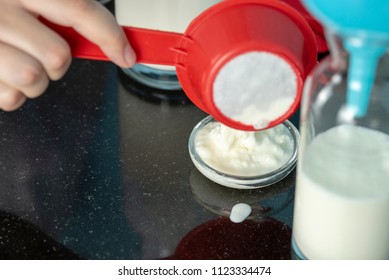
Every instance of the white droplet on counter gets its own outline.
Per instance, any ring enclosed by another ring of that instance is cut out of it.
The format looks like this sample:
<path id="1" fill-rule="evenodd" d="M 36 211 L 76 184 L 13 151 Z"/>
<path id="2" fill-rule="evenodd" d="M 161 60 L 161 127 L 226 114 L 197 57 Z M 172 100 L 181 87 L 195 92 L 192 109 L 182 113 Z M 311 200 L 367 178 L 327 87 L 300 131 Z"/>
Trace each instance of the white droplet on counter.
<path id="1" fill-rule="evenodd" d="M 250 205 L 243 203 L 238 203 L 232 207 L 230 215 L 230 220 L 235 223 L 240 223 L 242 222 L 251 214 L 252 210 L 250 206 Z"/>

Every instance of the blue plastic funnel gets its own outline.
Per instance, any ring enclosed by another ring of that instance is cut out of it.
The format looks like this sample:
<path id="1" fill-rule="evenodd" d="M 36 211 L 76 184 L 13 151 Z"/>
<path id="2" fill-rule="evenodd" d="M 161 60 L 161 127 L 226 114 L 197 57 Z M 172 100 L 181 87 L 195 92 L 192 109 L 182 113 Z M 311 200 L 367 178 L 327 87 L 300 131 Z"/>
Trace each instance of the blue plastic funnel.
<path id="1" fill-rule="evenodd" d="M 348 51 L 350 56 L 347 86 L 347 106 L 355 112 L 356 117 L 363 117 L 366 113 L 369 105 L 369 101 L 376 74 L 376 70 L 379 58 L 386 52 L 389 42 L 389 1 L 385 0 L 343 0 L 339 1 L 327 0 L 303 0 L 303 3 L 312 14 L 329 30 L 339 35 L 343 40 L 345 49 Z"/>

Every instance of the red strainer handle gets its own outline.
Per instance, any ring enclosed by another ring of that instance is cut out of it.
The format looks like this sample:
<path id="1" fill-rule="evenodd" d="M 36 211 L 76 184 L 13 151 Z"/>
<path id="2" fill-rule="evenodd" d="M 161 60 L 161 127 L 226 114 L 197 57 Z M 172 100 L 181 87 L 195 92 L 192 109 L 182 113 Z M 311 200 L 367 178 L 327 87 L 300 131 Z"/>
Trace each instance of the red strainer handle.
<path id="1" fill-rule="evenodd" d="M 130 27 L 122 27 L 126 35 L 137 56 L 137 62 L 144 63 L 168 65 L 175 65 L 176 61 L 176 49 L 183 34 L 177 33 Z M 78 58 L 83 58 L 87 59 L 108 61 L 109 60 L 97 45 L 91 42 L 78 33 L 72 28 L 61 26 L 45 20 L 42 20 L 45 24 L 64 38 L 70 46 L 72 52 L 72 56 Z"/>

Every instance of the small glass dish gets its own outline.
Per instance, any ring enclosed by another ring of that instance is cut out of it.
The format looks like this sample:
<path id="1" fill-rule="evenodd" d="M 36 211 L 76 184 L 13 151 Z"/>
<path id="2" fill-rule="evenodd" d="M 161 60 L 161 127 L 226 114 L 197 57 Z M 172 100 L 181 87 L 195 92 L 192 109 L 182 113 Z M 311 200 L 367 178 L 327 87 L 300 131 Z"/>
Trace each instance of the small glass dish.
<path id="1" fill-rule="evenodd" d="M 293 144 L 293 151 L 289 159 L 277 169 L 266 173 L 255 176 L 240 176 L 228 174 L 215 169 L 207 164 L 200 156 L 197 152 L 195 142 L 197 133 L 203 129 L 208 124 L 212 122 L 218 122 L 211 116 L 207 116 L 194 127 L 189 138 L 188 148 L 190 156 L 196 168 L 206 177 L 216 183 L 228 187 L 238 189 L 252 189 L 265 187 L 273 184 L 281 180 L 285 177 L 295 168 L 296 164 L 300 137 L 299 132 L 295 126 L 291 122 L 287 120 L 280 124 L 285 126 L 290 134 Z"/>

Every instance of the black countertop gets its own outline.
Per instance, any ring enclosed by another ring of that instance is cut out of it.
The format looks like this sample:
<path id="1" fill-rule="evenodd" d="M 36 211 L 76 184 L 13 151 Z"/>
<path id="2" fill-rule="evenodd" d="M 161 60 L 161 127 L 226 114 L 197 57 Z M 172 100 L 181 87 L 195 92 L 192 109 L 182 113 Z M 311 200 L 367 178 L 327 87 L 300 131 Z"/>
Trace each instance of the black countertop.
<path id="1" fill-rule="evenodd" d="M 234 190 L 219 186 L 205 178 L 196 170 L 189 157 L 187 145 L 191 129 L 207 115 L 191 104 L 162 102 L 151 102 L 131 93 L 118 78 L 120 71 L 112 63 L 74 60 L 69 72 L 61 81 L 53 82 L 43 96 L 27 102 L 24 107 L 14 112 L 0 112 L 0 259 L 247 259 L 290 259 L 290 245 L 294 184 L 294 173 L 275 186 L 254 190 Z M 260 214 L 240 224 L 231 223 L 228 218 L 229 209 L 237 202 L 247 202 Z"/>

